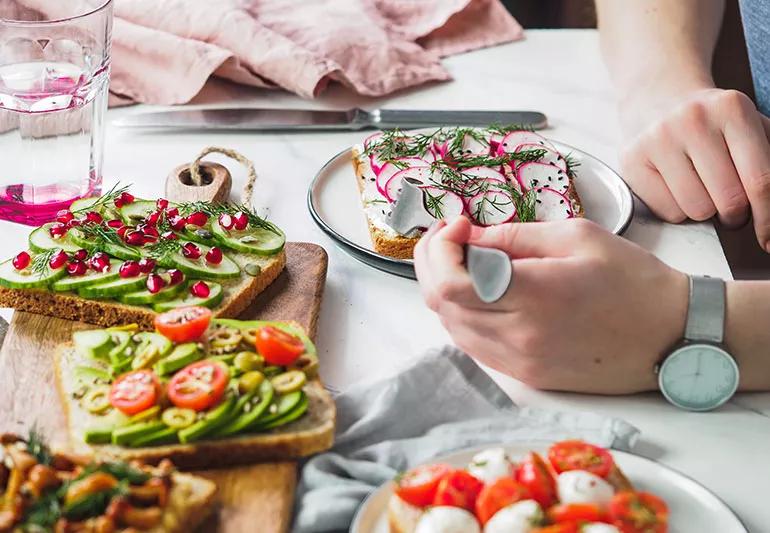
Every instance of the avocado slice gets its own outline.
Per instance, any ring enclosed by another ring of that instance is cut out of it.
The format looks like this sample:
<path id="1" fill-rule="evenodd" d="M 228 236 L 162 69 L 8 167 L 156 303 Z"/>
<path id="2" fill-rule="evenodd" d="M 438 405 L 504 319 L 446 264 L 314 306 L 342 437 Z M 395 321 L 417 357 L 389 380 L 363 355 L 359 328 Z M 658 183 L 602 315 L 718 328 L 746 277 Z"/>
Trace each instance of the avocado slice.
<path id="1" fill-rule="evenodd" d="M 274 394 L 274 389 L 268 380 L 263 381 L 258 390 L 258 394 L 248 399 L 240 410 L 234 412 L 235 418 L 229 422 L 216 432 L 216 437 L 223 437 L 240 433 L 246 430 L 270 407 Z M 248 396 L 242 396 L 240 400 Z"/>
<path id="2" fill-rule="evenodd" d="M 170 374 L 202 358 L 203 354 L 199 349 L 196 343 L 184 343 L 175 346 L 171 352 L 165 357 L 159 360 L 155 365 L 155 371 L 158 375 L 162 376 Z"/>
<path id="3" fill-rule="evenodd" d="M 235 394 L 228 394 L 220 403 L 220 404 L 206 414 L 203 419 L 185 428 L 179 430 L 178 435 L 179 441 L 182 443 L 192 442 L 214 433 L 218 433 L 218 428 L 227 422 L 236 405 Z"/>
<path id="4" fill-rule="evenodd" d="M 173 346 L 170 340 L 163 335 L 153 332 L 140 332 L 133 335 L 133 340 L 138 343 L 132 355 L 131 368 L 135 370 L 152 367 L 156 362 L 170 352 Z"/>
<path id="5" fill-rule="evenodd" d="M 275 408 L 271 405 L 268 412 L 249 427 L 249 431 L 264 429 L 271 426 L 272 423 L 280 420 L 300 405 L 304 394 L 301 390 L 278 397 L 274 404 Z"/>
<path id="6" fill-rule="evenodd" d="M 130 446 L 135 440 L 152 434 L 166 427 L 161 421 L 152 421 L 150 422 L 142 422 L 115 429 L 112 433 L 112 443 L 117 445 L 126 446 Z"/>
<path id="7" fill-rule="evenodd" d="M 93 359 L 106 359 L 110 351 L 114 346 L 112 337 L 106 330 L 100 329 L 98 330 L 80 330 L 73 333 L 73 341 L 77 352 Z"/>
<path id="8" fill-rule="evenodd" d="M 164 427 L 146 435 L 136 438 L 130 442 L 129 446 L 134 447 L 152 446 L 164 444 L 173 444 L 179 442 L 178 433 L 177 429 L 169 427 Z"/>
<path id="9" fill-rule="evenodd" d="M 307 397 L 308 396 L 301 392 L 302 396 L 298 404 L 289 412 L 267 423 L 258 424 L 259 429 L 264 430 L 276 428 L 285 425 L 298 419 L 306 412 L 309 406 L 309 401 Z"/>

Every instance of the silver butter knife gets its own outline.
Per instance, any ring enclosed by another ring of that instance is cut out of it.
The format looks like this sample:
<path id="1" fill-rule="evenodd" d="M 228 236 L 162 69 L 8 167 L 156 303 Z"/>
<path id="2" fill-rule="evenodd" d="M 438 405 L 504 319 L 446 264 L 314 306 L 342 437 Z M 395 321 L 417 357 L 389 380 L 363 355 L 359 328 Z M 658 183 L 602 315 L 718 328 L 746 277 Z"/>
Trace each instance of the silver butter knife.
<path id="1" fill-rule="evenodd" d="M 381 129 L 450 126 L 484 126 L 495 123 L 504 124 L 516 124 L 535 129 L 541 129 L 547 127 L 547 118 L 543 113 L 531 111 L 462 111 L 377 109 L 369 111 L 357 108 L 345 110 L 229 108 L 183 109 L 132 113 L 113 122 L 117 126 L 124 127 L 181 130 L 226 130 L 259 131 L 322 130 L 333 130 L 352 131 L 373 128 Z"/>
<path id="2" fill-rule="evenodd" d="M 513 266 L 511 260 L 505 252 L 496 249 L 467 245 L 465 251 L 465 261 L 474 289 L 480 300 L 486 303 L 493 303 L 500 299 L 506 292 L 511 284 L 513 273 Z M 402 182 L 402 187 L 387 217 L 387 223 L 399 234 L 406 235 L 417 229 L 427 228 L 436 222 L 436 218 L 430 213 L 425 204 L 424 193 L 420 187 L 423 183 L 412 178 L 405 177 Z"/>

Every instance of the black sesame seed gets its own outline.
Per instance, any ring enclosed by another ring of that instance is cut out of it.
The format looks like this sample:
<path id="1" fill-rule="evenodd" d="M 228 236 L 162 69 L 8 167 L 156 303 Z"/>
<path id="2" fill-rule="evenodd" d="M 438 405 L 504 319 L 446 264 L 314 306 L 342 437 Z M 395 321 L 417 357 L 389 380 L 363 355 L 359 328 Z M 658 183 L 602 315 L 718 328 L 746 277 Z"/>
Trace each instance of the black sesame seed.
<path id="1" fill-rule="evenodd" d="M 564 200 L 562 200 L 564 199 L 560 200 L 560 204 L 564 204 Z"/>
<path id="2" fill-rule="evenodd" d="M 550 176 L 548 176 L 548 180 L 549 182 L 552 181 L 552 177 Z"/>
<path id="3" fill-rule="evenodd" d="M 371 183 L 372 182 L 375 182 L 376 180 L 376 178 L 370 178 Z"/>
<path id="4" fill-rule="evenodd" d="M 532 181 L 531 179 L 531 182 L 533 186 L 537 186 L 538 185 L 538 181 L 537 179 L 533 179 Z"/>
<path id="5" fill-rule="evenodd" d="M 562 176 L 559 176 L 557 179 L 559 180 L 557 181 L 561 181 L 565 178 Z"/>
<path id="6" fill-rule="evenodd" d="M 536 203 L 540 204 L 543 202 L 539 199 L 536 199 Z"/>

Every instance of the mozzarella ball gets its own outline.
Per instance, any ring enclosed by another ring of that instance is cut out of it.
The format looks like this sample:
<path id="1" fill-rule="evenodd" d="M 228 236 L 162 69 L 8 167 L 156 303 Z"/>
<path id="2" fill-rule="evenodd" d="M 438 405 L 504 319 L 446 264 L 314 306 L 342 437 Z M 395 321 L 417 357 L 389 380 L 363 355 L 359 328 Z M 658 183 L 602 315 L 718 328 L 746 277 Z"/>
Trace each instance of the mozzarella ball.
<path id="1" fill-rule="evenodd" d="M 414 533 L 480 533 L 480 528 L 476 519 L 471 513 L 464 509 L 458 507 L 444 506 L 437 506 L 429 508 L 425 511 L 418 522 Z"/>
<path id="2" fill-rule="evenodd" d="M 472 459 L 467 468 L 470 474 L 486 483 L 491 483 L 502 477 L 510 477 L 513 473 L 513 465 L 503 448 L 491 448 L 478 453 Z"/>
<path id="3" fill-rule="evenodd" d="M 493 515 L 491 519 L 487 522 L 484 528 L 484 533 L 528 533 L 542 524 L 544 517 L 543 511 L 538 503 L 533 500 L 524 500 L 503 508 Z"/>
<path id="4" fill-rule="evenodd" d="M 557 478 L 557 486 L 558 496 L 561 503 L 569 504 L 574 503 L 594 503 L 604 506 L 608 504 L 614 495 L 614 488 L 605 480 L 589 472 L 581 470 L 570 471 L 562 472 Z"/>

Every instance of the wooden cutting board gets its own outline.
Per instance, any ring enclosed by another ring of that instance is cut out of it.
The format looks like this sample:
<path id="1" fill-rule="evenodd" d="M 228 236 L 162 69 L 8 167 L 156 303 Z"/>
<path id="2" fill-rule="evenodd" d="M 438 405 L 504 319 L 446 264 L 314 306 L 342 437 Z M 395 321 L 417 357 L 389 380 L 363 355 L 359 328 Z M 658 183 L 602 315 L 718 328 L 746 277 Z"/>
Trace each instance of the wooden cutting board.
<path id="1" fill-rule="evenodd" d="M 15 312 L 0 353 L 0 432 L 8 431 L 23 434 L 35 423 L 52 444 L 66 444 L 67 428 L 54 381 L 53 355 L 55 346 L 70 339 L 73 330 L 91 327 L 86 324 L 23 312 Z M 233 533 L 256 531 L 255 524 L 259 524 L 258 530 L 267 533 L 282 533 L 289 529 L 296 479 L 296 462 L 289 461 L 199 472 L 218 484 L 219 511 L 200 530 Z M 326 252 L 319 246 L 308 243 L 286 243 L 287 265 L 285 270 L 273 284 L 256 299 L 240 318 L 294 320 L 306 329 L 311 338 L 315 338 L 328 261 Z"/>

